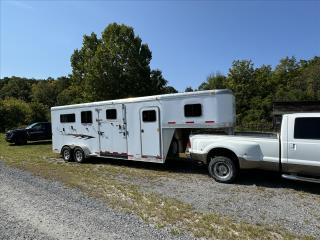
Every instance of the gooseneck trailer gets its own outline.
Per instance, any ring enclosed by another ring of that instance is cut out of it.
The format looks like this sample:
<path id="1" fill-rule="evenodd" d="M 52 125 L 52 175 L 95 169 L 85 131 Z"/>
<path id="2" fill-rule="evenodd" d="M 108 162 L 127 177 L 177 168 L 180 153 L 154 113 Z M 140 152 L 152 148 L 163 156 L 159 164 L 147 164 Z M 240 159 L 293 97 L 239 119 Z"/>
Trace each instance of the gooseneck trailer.
<path id="1" fill-rule="evenodd" d="M 233 129 L 235 122 L 235 105 L 233 93 L 229 90 L 211 90 L 186 93 L 181 93 L 113 100 L 71 105 L 52 107 L 51 111 L 53 152 L 61 153 L 65 160 L 74 160 L 80 163 L 90 156 L 152 162 L 164 163 L 168 156 L 175 156 L 186 151 L 190 133 L 197 129 L 220 129 L 230 133 Z"/>

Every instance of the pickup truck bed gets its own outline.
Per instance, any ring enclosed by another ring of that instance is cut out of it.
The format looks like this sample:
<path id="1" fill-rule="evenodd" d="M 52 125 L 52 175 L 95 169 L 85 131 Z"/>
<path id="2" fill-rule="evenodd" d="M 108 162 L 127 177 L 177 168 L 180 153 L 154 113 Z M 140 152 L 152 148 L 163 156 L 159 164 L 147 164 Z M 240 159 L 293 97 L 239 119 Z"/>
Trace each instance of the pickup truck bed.
<path id="1" fill-rule="evenodd" d="M 276 137 L 253 136 L 215 135 L 209 135 L 198 135 L 192 138 L 192 148 L 191 155 L 192 159 L 197 159 L 208 164 L 210 160 L 210 156 L 209 155 L 213 153 L 223 149 L 227 149 L 231 151 L 236 155 L 239 160 L 239 164 L 241 169 L 256 168 L 263 169 L 274 170 L 278 169 L 279 165 L 279 139 Z"/>

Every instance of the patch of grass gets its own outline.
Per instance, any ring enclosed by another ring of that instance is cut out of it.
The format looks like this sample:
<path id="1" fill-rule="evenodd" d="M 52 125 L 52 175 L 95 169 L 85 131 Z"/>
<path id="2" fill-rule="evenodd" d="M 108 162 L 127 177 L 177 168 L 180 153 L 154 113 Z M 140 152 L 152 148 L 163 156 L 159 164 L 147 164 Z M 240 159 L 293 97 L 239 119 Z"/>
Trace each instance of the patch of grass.
<path id="1" fill-rule="evenodd" d="M 4 140 L 4 136 L 0 133 L 0 159 L 8 165 L 26 170 L 45 178 L 63 182 L 65 185 L 78 188 L 90 195 L 104 200 L 109 206 L 138 215 L 147 222 L 159 227 L 167 227 L 173 235 L 177 235 L 183 232 L 190 232 L 196 237 L 211 239 L 302 239 L 302 237 L 290 234 L 280 229 L 261 226 L 245 223 L 238 223 L 229 218 L 212 213 L 208 214 L 196 212 L 190 205 L 172 198 L 164 197 L 158 194 L 144 192 L 140 190 L 139 186 L 119 181 L 119 175 L 123 175 L 129 178 L 140 177 L 151 179 L 166 177 L 171 174 L 165 171 L 158 172 L 154 170 L 133 168 L 123 165 L 101 164 L 84 164 L 66 163 L 60 160 L 57 154 L 52 153 L 51 144 L 36 144 L 21 146 L 10 146 Z"/>

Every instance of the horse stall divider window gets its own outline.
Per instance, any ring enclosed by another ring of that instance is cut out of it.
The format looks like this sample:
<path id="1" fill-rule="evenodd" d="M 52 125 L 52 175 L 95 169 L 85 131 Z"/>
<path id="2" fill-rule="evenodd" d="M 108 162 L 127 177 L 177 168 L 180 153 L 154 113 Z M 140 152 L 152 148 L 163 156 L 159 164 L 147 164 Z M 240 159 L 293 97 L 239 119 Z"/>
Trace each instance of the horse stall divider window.
<path id="1" fill-rule="evenodd" d="M 60 122 L 63 123 L 74 123 L 75 121 L 75 114 L 61 114 L 60 117 Z"/>
<path id="2" fill-rule="evenodd" d="M 92 123 L 92 111 L 82 111 L 81 114 L 81 123 Z"/>

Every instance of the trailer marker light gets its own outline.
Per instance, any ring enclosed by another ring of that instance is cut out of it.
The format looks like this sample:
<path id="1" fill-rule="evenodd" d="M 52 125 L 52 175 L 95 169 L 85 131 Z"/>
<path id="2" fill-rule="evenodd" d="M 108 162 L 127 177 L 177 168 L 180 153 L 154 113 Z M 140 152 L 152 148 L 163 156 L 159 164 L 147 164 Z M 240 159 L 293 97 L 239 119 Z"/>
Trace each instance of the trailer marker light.
<path id="1" fill-rule="evenodd" d="M 174 121 L 169 121 L 168 124 L 176 124 L 176 122 Z"/>
<path id="2" fill-rule="evenodd" d="M 204 122 L 206 123 L 215 123 L 215 121 L 209 120 L 207 121 Z"/>
<path id="3" fill-rule="evenodd" d="M 193 124 L 195 122 L 193 121 L 186 121 L 186 124 Z"/>

